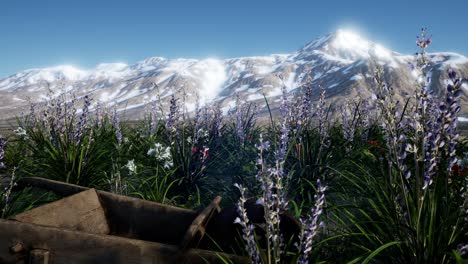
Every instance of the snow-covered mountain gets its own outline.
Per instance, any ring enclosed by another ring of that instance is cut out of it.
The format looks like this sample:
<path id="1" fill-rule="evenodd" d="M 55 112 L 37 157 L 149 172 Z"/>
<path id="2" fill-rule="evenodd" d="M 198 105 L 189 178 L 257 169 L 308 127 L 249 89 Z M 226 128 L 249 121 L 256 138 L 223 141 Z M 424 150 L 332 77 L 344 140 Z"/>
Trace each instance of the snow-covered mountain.
<path id="1" fill-rule="evenodd" d="M 202 104 L 216 102 L 220 103 L 224 111 L 234 107 L 237 93 L 245 100 L 258 102 L 260 108 L 264 107 L 264 95 L 275 108 L 281 94 L 281 87 L 285 85 L 289 93 L 298 92 L 308 73 L 312 78 L 312 86 L 327 88 L 327 99 L 333 103 L 339 103 L 346 99 L 371 98 L 373 91 L 372 69 L 375 62 L 381 64 L 385 71 L 384 78 L 397 92 L 399 96 L 410 93 L 415 89 L 416 77 L 409 69 L 408 63 L 413 62 L 414 56 L 400 54 L 363 38 L 351 31 L 339 30 L 310 42 L 293 54 L 275 54 L 268 56 L 233 58 L 220 60 L 212 58 L 200 60 L 192 59 L 167 59 L 159 57 L 150 58 L 132 65 L 120 63 L 101 64 L 90 70 L 83 70 L 70 66 L 60 66 L 48 68 L 26 70 L 0 80 L 0 119 L 10 118 L 27 109 L 28 101 L 37 102 L 43 101 L 62 92 L 73 93 L 78 97 L 88 94 L 94 98 L 94 103 L 100 101 L 109 105 L 115 105 L 120 111 L 126 111 L 128 118 L 141 118 L 144 107 L 158 96 L 163 102 L 167 102 L 173 93 L 180 97 L 185 93 L 187 109 L 193 109 L 198 96 Z M 442 91 L 449 67 L 454 69 L 459 75 L 468 77 L 468 58 L 460 54 L 444 52 L 428 54 L 433 66 L 432 85 L 436 92 Z M 462 116 L 468 116 L 468 99 L 465 93 L 462 97 Z"/>

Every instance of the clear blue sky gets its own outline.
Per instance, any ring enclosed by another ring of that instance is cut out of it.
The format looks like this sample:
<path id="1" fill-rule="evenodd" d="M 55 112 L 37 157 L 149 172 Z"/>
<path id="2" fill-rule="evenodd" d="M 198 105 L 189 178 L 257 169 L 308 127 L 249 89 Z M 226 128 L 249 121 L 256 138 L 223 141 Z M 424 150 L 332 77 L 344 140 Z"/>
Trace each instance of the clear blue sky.
<path id="1" fill-rule="evenodd" d="M 389 1 L 331 0 L 277 1 L 233 0 L 229 1 L 135 0 L 129 1 L 105 0 L 0 0 L 0 78 L 21 70 L 30 68 L 69 64 L 88 69 L 101 62 L 125 62 L 130 64 L 148 57 L 159 56 L 170 58 L 182 57 L 201 58 L 210 56 L 222 58 L 292 52 L 314 38 L 343 27 L 358 27 L 370 39 L 378 42 L 398 52 L 411 53 L 417 50 L 414 40 L 421 26 L 427 26 L 435 38 L 430 51 L 453 51 L 468 55 L 468 0 L 434 1 Z"/>

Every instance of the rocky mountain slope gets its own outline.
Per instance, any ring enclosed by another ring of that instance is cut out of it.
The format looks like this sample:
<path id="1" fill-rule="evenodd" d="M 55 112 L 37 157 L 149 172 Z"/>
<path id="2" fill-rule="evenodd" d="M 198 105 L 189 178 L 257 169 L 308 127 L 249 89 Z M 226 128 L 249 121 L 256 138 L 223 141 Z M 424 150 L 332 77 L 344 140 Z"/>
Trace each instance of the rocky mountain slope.
<path id="1" fill-rule="evenodd" d="M 292 54 L 275 54 L 268 56 L 233 58 L 220 60 L 212 58 L 200 60 L 192 59 L 167 59 L 159 57 L 150 58 L 132 65 L 120 63 L 102 64 L 91 70 L 81 70 L 71 66 L 60 66 L 48 68 L 26 70 L 0 80 L 0 120 L 13 117 L 28 109 L 28 102 L 42 102 L 61 93 L 74 94 L 79 98 L 87 94 L 93 98 L 93 106 L 99 101 L 110 106 L 116 106 L 119 111 L 125 111 L 127 119 L 141 119 L 145 106 L 158 97 L 166 105 L 173 93 L 180 97 L 185 94 L 187 110 L 193 110 L 198 96 L 201 104 L 220 103 L 224 113 L 235 106 L 237 94 L 244 100 L 258 103 L 261 110 L 265 110 L 264 96 L 267 97 L 273 108 L 277 107 L 283 84 L 289 93 L 299 92 L 308 74 L 313 87 L 326 87 L 327 101 L 338 104 L 347 99 L 372 99 L 374 87 L 372 72 L 376 63 L 382 65 L 385 71 L 384 78 L 395 90 L 398 96 L 409 94 L 417 87 L 415 74 L 409 69 L 408 64 L 414 61 L 414 56 L 397 53 L 348 31 L 339 30 L 333 33 L 314 40 Z M 468 57 L 454 53 L 442 52 L 428 54 L 432 65 L 432 88 L 439 94 L 445 87 L 444 83 L 447 78 L 447 69 L 452 68 L 461 76 L 468 77 Z M 468 98 L 466 94 L 468 88 L 465 84 L 461 116 L 468 116 Z"/>

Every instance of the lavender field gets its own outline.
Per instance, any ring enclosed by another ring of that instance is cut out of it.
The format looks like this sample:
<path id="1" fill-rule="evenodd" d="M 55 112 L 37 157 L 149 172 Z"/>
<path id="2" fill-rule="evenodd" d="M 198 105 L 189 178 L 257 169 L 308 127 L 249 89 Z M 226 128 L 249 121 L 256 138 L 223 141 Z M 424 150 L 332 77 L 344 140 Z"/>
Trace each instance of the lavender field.
<path id="1" fill-rule="evenodd" d="M 61 94 L 44 103 L 31 103 L 29 110 L 18 116 L 13 129 L 2 131 L 0 138 L 0 173 L 6 177 L 0 204 L 2 218 L 6 218 L 60 198 L 54 195 L 34 188 L 15 191 L 15 183 L 24 177 L 42 177 L 157 202 L 196 210 L 205 207 L 219 194 L 223 198 L 222 207 L 234 206 L 237 214 L 233 224 L 238 230 L 237 247 L 212 249 L 248 257 L 252 263 L 466 263 L 468 255 L 468 143 L 462 135 L 458 118 L 465 79 L 455 70 L 448 69 L 444 92 L 436 94 L 430 89 L 432 65 L 425 51 L 432 41 L 424 29 L 417 40 L 418 51 L 409 70 L 419 74 L 410 91 L 416 91 L 403 98 L 395 95 L 395 87 L 386 82 L 384 68 L 377 63 L 368 73 L 373 77 L 373 96 L 360 100 L 348 100 L 340 106 L 328 100 L 327 90 L 312 84 L 311 78 L 305 78 L 299 93 L 289 94 L 284 85 L 277 112 L 270 109 L 271 102 L 264 96 L 262 113 L 259 106 L 238 95 L 233 108 L 226 112 L 217 104 L 196 104 L 193 111 L 188 111 L 183 97 L 172 94 L 167 109 L 156 99 L 147 106 L 142 120 L 134 121 L 125 118 L 125 112 L 98 102 L 92 107 L 95 99 L 87 95 Z M 289 233 L 281 223 L 286 214 L 291 216 L 299 228 Z M 253 205 L 263 209 L 260 221 L 248 212 Z"/>

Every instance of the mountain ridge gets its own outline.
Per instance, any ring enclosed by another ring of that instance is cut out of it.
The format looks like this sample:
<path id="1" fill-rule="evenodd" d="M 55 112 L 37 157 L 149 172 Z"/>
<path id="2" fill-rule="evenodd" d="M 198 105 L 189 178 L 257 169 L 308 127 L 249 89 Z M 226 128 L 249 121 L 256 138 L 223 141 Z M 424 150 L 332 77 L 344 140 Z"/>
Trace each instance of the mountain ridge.
<path id="1" fill-rule="evenodd" d="M 8 118 L 18 114 L 26 109 L 28 100 L 35 102 L 45 102 L 48 98 L 47 92 L 52 92 L 52 96 L 64 91 L 74 93 L 78 97 L 88 94 L 98 101 L 128 112 L 131 118 L 141 118 L 141 109 L 157 97 L 166 104 L 172 94 L 179 96 L 183 94 L 188 95 L 187 105 L 188 111 L 193 110 L 197 96 L 202 104 L 211 103 L 219 103 L 225 112 L 234 107 L 237 94 L 245 101 L 257 102 L 264 108 L 264 96 L 272 100 L 273 108 L 281 93 L 281 87 L 285 86 L 288 93 L 295 93 L 305 80 L 306 74 L 312 77 L 311 86 L 321 86 L 327 89 L 328 99 L 331 103 L 342 103 L 347 100 L 359 97 L 363 99 L 370 98 L 373 93 L 373 86 L 371 69 L 376 62 L 384 68 L 386 80 L 399 87 L 398 96 L 409 93 L 416 82 L 414 75 L 406 66 L 414 60 L 414 56 L 401 54 L 346 30 L 339 30 L 315 39 L 293 53 L 221 59 L 210 58 L 202 59 L 168 59 L 161 57 L 151 57 L 130 65 L 123 63 L 101 63 L 92 69 L 84 70 L 68 65 L 25 70 L 0 80 L 0 113 Z M 433 68 L 433 88 L 438 94 L 443 89 L 447 68 L 453 68 L 462 76 L 468 76 L 468 58 L 460 54 L 447 52 L 428 53 Z M 465 93 L 461 99 L 463 116 L 467 116 L 463 106 L 468 101 Z"/>

